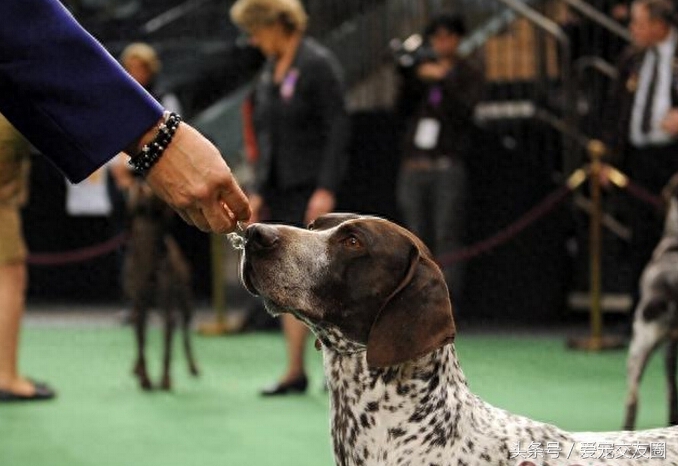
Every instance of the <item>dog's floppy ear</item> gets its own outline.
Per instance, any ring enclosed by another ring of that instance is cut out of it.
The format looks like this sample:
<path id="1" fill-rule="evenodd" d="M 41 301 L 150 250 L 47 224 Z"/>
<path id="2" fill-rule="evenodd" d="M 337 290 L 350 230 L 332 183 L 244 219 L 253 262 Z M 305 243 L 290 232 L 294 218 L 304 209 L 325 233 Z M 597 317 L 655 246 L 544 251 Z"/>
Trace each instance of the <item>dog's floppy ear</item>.
<path id="1" fill-rule="evenodd" d="M 382 308 L 371 327 L 367 343 L 367 363 L 370 368 L 392 366 L 412 360 L 431 352 L 453 341 L 456 332 L 448 290 L 441 271 L 431 258 L 422 254 L 420 246 L 413 243 L 408 270 L 406 276 Z"/>
<path id="2" fill-rule="evenodd" d="M 308 225 L 308 229 L 313 230 L 326 230 L 335 227 L 346 221 L 359 219 L 362 217 L 356 214 L 350 213 L 330 213 L 319 217 L 314 220 Z"/>

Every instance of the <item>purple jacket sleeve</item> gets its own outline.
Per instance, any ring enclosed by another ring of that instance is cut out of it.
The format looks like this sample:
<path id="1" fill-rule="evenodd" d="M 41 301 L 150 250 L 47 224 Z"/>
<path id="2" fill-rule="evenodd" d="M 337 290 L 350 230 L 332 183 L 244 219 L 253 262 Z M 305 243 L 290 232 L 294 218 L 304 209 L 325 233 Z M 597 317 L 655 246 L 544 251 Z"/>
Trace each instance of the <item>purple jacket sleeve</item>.
<path id="1" fill-rule="evenodd" d="M 163 108 L 128 75 L 94 38 L 87 33 L 57 0 L 0 0 L 0 111 L 44 154 L 74 183 L 82 180 L 153 126 L 162 115 Z"/>

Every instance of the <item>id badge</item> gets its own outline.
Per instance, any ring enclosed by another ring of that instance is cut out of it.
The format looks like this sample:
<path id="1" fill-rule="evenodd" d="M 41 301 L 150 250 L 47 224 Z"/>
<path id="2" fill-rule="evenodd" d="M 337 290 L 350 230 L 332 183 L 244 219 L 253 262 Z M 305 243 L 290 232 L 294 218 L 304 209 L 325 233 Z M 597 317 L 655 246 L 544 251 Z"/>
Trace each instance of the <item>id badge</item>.
<path id="1" fill-rule="evenodd" d="M 414 143 L 417 148 L 425 150 L 429 150 L 434 148 L 437 146 L 439 138 L 441 126 L 440 121 L 434 118 L 421 118 L 419 121 L 414 138 Z"/>

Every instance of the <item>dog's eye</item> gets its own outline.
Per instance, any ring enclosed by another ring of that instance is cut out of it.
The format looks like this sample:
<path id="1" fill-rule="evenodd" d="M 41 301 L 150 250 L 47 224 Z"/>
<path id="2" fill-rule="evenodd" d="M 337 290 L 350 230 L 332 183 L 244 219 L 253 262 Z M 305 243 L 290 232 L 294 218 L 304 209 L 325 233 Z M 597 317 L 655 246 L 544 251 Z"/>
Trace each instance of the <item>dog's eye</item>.
<path id="1" fill-rule="evenodd" d="M 355 236 L 353 235 L 349 235 L 351 236 L 346 237 L 343 241 L 344 246 L 350 248 L 361 248 L 362 244 L 359 239 Z"/>

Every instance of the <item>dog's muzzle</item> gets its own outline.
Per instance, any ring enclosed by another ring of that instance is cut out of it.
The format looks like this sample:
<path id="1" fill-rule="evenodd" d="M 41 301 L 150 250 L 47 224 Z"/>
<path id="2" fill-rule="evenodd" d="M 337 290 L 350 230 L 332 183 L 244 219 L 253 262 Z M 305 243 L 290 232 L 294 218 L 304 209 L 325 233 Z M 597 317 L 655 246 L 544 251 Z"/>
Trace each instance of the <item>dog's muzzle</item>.
<path id="1" fill-rule="evenodd" d="M 244 252 L 242 259 L 241 270 L 241 276 L 244 285 L 249 292 L 255 295 L 260 294 L 254 285 L 253 275 L 255 272 L 253 263 L 277 247 L 280 241 L 280 237 L 276 228 L 269 225 L 257 223 L 249 226 L 244 233 L 245 237 Z"/>
<path id="2" fill-rule="evenodd" d="M 246 245 L 245 249 L 246 253 L 259 253 L 276 247 L 280 240 L 277 228 L 273 226 L 264 224 L 257 223 L 249 226 L 245 231 Z"/>

